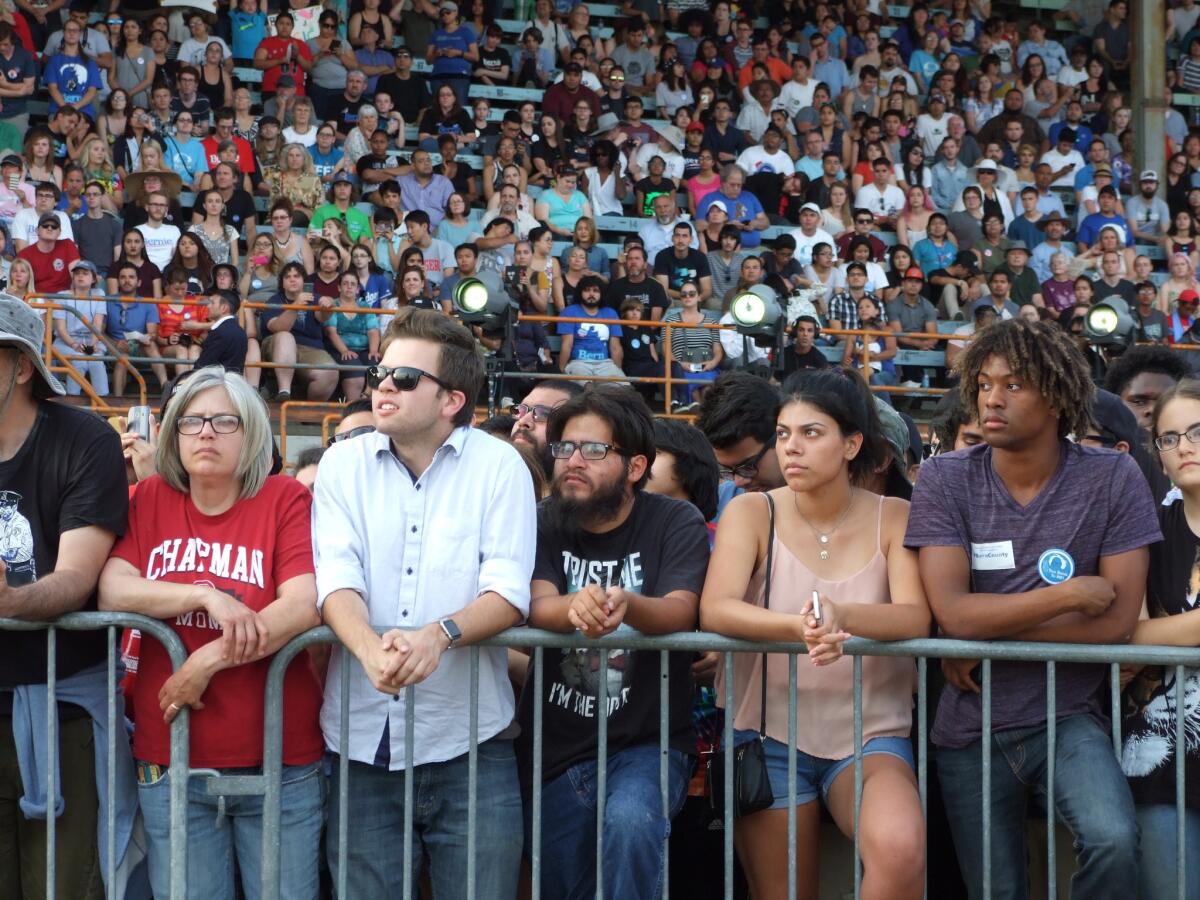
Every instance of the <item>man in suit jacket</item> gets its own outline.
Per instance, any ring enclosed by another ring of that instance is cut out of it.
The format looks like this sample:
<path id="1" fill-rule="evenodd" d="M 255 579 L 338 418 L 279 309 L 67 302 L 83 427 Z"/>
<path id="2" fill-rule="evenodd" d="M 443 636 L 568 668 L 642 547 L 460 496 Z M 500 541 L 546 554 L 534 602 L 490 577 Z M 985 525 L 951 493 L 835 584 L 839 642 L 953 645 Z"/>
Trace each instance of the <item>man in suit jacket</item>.
<path id="1" fill-rule="evenodd" d="M 202 346 L 200 355 L 195 364 L 196 369 L 212 365 L 219 365 L 230 371 L 242 372 L 246 357 L 248 341 L 246 333 L 239 324 L 236 317 L 240 306 L 240 298 L 235 291 L 214 289 L 209 296 L 208 307 L 211 326 Z"/>

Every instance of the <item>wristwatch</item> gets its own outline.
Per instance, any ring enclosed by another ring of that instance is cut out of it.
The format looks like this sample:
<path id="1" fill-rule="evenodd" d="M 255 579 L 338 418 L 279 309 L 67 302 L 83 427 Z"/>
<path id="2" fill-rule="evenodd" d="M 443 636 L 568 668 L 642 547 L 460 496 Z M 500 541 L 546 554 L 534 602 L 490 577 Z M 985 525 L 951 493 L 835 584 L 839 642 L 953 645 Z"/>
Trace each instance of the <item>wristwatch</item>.
<path id="1" fill-rule="evenodd" d="M 450 618 L 446 618 L 438 621 L 439 626 L 449 642 L 447 650 L 453 649 L 462 637 L 462 632 L 454 621 Z"/>

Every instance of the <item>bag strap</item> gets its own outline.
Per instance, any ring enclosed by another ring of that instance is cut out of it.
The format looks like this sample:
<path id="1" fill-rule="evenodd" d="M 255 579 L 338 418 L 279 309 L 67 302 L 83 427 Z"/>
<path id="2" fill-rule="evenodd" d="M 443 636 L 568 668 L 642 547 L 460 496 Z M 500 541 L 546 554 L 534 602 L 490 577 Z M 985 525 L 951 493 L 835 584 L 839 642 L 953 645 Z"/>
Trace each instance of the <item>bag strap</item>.
<path id="1" fill-rule="evenodd" d="M 768 504 L 770 525 L 768 539 L 764 588 L 764 609 L 769 609 L 771 582 L 773 565 L 773 548 L 775 533 L 775 506 L 770 493 L 764 491 L 764 496 Z M 766 682 L 768 657 L 766 651 L 762 655 L 761 678 L 760 722 L 759 736 L 761 740 L 766 738 L 766 708 L 767 686 Z"/>

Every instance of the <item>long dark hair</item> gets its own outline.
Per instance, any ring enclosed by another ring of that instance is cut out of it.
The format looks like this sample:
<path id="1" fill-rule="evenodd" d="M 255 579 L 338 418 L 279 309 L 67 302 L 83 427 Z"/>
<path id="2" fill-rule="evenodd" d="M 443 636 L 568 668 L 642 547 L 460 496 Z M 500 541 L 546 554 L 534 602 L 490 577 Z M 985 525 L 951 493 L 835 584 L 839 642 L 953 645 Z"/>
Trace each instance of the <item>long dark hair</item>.
<path id="1" fill-rule="evenodd" d="M 804 403 L 817 409 L 834 420 L 843 437 L 861 433 L 863 441 L 858 453 L 847 465 L 851 482 L 860 485 L 866 483 L 890 458 L 890 450 L 882 431 L 874 399 L 866 382 L 858 373 L 838 367 L 825 369 L 802 370 L 788 377 L 782 385 L 782 409 L 794 403 Z"/>

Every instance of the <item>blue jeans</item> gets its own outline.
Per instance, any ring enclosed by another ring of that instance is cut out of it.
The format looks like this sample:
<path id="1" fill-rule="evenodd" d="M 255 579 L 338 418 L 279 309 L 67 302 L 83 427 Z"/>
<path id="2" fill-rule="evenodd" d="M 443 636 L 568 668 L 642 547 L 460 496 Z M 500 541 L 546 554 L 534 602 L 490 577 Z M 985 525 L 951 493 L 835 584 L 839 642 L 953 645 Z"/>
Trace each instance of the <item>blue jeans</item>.
<path id="1" fill-rule="evenodd" d="M 1094 900 L 1134 898 L 1137 892 L 1138 828 L 1131 793 L 1113 750 L 1110 736 L 1088 716 L 1073 716 L 1057 721 L 1054 804 L 1057 818 L 1072 831 L 1078 867 L 1071 883 L 1071 897 Z M 1047 736 L 1044 726 L 993 733 L 991 759 L 991 887 L 993 900 L 1023 900 L 1028 897 L 1026 842 L 1028 802 L 1031 793 L 1046 798 Z M 957 854 L 971 900 L 983 897 L 981 744 L 977 742 L 965 749 L 937 749 L 937 769 Z"/>
<path id="2" fill-rule="evenodd" d="M 1176 806 L 1172 804 L 1137 805 L 1136 812 L 1141 832 L 1141 847 L 1139 873 L 1139 895 L 1142 900 L 1175 900 L 1178 896 L 1176 879 L 1178 859 L 1177 850 L 1177 823 Z M 1187 864 L 1185 897 L 1191 898 L 1200 897 L 1200 810 L 1185 808 L 1184 820 L 1185 832 L 1185 851 Z"/>
<path id="3" fill-rule="evenodd" d="M 666 839 L 670 831 L 670 822 L 682 807 L 693 766 L 692 758 L 678 751 L 668 750 L 668 797 L 671 816 L 663 816 L 659 776 L 659 747 L 657 743 L 634 746 L 608 756 L 603 844 L 605 896 L 631 900 L 656 900 L 661 894 Z M 541 857 L 542 896 L 561 900 L 590 900 L 596 896 L 595 854 L 597 791 L 597 761 L 579 762 L 542 788 Z M 526 846 L 531 847 L 532 797 L 525 797 Z"/>
<path id="4" fill-rule="evenodd" d="M 350 819 L 348 823 L 347 898 L 354 900 L 391 900 L 400 895 L 404 875 L 403 842 L 405 810 L 404 772 L 351 761 L 348 782 Z M 417 885 L 423 856 L 428 856 L 433 895 L 438 900 L 466 897 L 468 814 L 468 758 L 465 754 L 450 761 L 414 766 L 413 853 L 412 884 Z M 522 846 L 521 799 L 512 741 L 494 738 L 478 745 L 475 859 L 476 897 L 480 900 L 509 900 L 516 895 Z M 338 800 L 340 781 L 338 757 L 334 756 L 328 810 L 327 852 L 334 885 L 338 885 Z"/>
<path id="5" fill-rule="evenodd" d="M 223 815 L 219 807 L 220 797 L 207 795 L 204 775 L 189 779 L 187 819 L 187 897 L 205 900 L 235 900 L 234 859 L 241 874 L 242 889 L 247 900 L 257 900 L 261 895 L 262 855 L 262 797 L 250 796 L 225 796 Z M 281 847 L 281 896 L 301 900 L 317 898 L 319 885 L 318 867 L 323 805 L 323 783 L 319 762 L 301 766 L 284 766 L 282 782 L 282 814 L 279 840 Z M 147 837 L 150 880 L 155 897 L 169 897 L 170 877 L 170 776 L 166 773 L 156 782 L 139 785 L 138 793 Z M 261 768 L 219 770 L 224 774 L 261 774 Z"/>
<path id="6" fill-rule="evenodd" d="M 713 382 L 720 373 L 719 369 L 701 372 L 694 372 L 688 371 L 677 361 L 672 361 L 672 378 L 698 380 Z M 695 392 L 699 389 L 705 389 L 708 385 L 700 384 L 684 384 L 672 386 L 673 400 L 682 403 L 690 403 L 693 399 Z"/>

